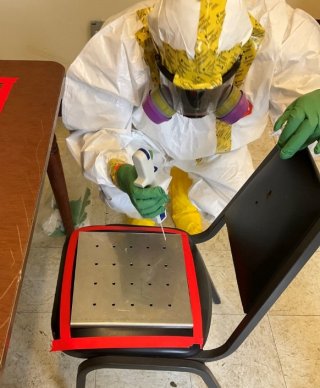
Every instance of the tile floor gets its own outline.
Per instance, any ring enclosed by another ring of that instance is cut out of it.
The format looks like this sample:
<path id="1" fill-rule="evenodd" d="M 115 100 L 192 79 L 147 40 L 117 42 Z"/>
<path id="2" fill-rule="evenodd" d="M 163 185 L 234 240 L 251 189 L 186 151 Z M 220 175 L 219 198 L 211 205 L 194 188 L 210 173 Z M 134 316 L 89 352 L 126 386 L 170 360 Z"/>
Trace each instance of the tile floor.
<path id="1" fill-rule="evenodd" d="M 224 360 L 209 364 L 222 388 L 315 388 L 320 386 L 320 251 L 318 250 L 302 271 L 242 346 L 234 353 Z M 77 366 L 80 360 L 58 353 L 50 353 L 51 331 L 50 326 L 51 312 L 62 245 L 64 240 L 63 236 L 49 237 L 43 230 L 43 225 L 53 216 L 51 188 L 46 180 L 43 191 L 32 243 L 22 287 L 5 368 L 0 380 L 0 387 L 5 388 L 27 388 L 31 387 L 66 388 L 74 387 Z M 240 302 L 235 287 L 235 278 L 232 268 L 230 252 L 226 238 L 220 238 L 205 244 L 201 248 L 222 300 L 221 305 L 215 305 L 213 309 L 213 322 L 214 332 L 210 333 L 208 345 L 218 345 L 217 338 L 223 339 L 230 329 L 236 325 L 242 314 Z M 90 388 L 114 387 L 121 388 L 172 387 L 197 388 L 204 387 L 202 380 L 194 375 L 162 372 L 102 371 L 89 373 L 86 386 Z M 81 176 L 80 170 L 67 151 L 64 141 L 67 132 L 58 121 L 57 135 L 66 177 L 70 199 L 75 200 L 82 198 L 87 188 L 91 190 L 90 203 L 86 209 L 87 215 L 86 224 L 96 224 L 122 222 L 122 217 L 106 208 L 100 199 L 97 188 Z M 275 139 L 271 137 L 269 128 L 262 139 L 250 146 L 255 164 L 257 166 L 274 144 Z M 213 249 L 216 255 L 211 257 Z"/>

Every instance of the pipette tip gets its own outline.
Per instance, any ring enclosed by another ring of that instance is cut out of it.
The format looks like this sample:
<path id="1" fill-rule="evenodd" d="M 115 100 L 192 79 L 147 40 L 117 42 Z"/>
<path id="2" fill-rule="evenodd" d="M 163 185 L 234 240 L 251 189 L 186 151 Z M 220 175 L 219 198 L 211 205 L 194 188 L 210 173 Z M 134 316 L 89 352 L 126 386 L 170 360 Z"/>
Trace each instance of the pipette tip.
<path id="1" fill-rule="evenodd" d="M 166 240 L 166 236 L 161 222 L 160 225 L 161 229 L 165 242 Z"/>

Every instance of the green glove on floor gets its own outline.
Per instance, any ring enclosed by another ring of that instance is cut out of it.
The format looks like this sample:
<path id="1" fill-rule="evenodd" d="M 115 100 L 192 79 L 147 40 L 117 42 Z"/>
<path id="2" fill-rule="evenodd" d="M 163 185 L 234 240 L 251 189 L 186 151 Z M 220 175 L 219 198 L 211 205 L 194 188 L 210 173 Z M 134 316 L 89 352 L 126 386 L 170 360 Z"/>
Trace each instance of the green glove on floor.
<path id="1" fill-rule="evenodd" d="M 282 115 L 278 119 L 275 124 L 274 129 L 276 131 L 280 129 L 285 124 L 283 131 L 278 140 L 278 144 L 281 149 L 280 156 L 283 159 L 287 159 L 293 156 L 298 151 L 306 147 L 316 141 L 318 142 L 314 150 L 315 154 L 320 154 L 320 90 L 316 90 L 298 98 L 292 103 L 287 108 Z"/>
<path id="2" fill-rule="evenodd" d="M 160 214 L 165 213 L 165 205 L 168 201 L 169 198 L 162 188 L 158 186 L 154 187 L 149 187 L 143 188 L 137 187 L 134 183 L 137 177 L 137 173 L 135 167 L 129 164 L 124 164 L 120 166 L 116 174 L 117 184 L 120 189 L 128 194 L 132 203 L 138 211 L 142 217 L 147 218 L 153 218 Z"/>

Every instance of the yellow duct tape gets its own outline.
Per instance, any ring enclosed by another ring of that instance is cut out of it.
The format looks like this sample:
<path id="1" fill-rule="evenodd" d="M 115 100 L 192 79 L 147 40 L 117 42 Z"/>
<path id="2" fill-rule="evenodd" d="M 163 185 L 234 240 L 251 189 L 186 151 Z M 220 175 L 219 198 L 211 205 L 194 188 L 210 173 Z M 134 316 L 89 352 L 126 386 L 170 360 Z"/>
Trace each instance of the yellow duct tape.
<path id="1" fill-rule="evenodd" d="M 216 53 L 225 16 L 225 12 L 226 0 L 201 0 L 200 10 L 200 14 L 194 58 L 189 58 L 184 50 L 176 50 L 164 42 L 163 46 L 160 50 L 163 63 L 171 73 L 176 74 L 173 80 L 174 84 L 184 89 L 211 89 L 222 84 L 222 75 L 228 71 L 242 52 L 240 44 L 227 51 Z"/>
<path id="2" fill-rule="evenodd" d="M 135 35 L 137 40 L 139 44 L 143 50 L 144 59 L 150 69 L 150 73 L 152 81 L 154 85 L 159 85 L 159 71 L 155 59 L 155 54 L 156 54 L 153 42 L 150 34 L 148 25 L 147 16 L 153 8 L 147 8 L 141 9 L 137 11 L 137 15 L 138 19 L 142 22 L 143 26 L 141 29 L 137 31 Z"/>
<path id="3" fill-rule="evenodd" d="M 234 85 L 239 88 L 243 82 L 254 59 L 263 39 L 265 31 L 258 21 L 251 15 L 249 15 L 253 28 L 252 34 L 250 38 L 242 48 L 242 54 L 240 66 L 235 76 Z M 216 121 L 216 128 L 217 146 L 216 153 L 222 153 L 230 151 L 232 146 L 231 137 L 232 126 L 229 124 L 218 119 Z"/>

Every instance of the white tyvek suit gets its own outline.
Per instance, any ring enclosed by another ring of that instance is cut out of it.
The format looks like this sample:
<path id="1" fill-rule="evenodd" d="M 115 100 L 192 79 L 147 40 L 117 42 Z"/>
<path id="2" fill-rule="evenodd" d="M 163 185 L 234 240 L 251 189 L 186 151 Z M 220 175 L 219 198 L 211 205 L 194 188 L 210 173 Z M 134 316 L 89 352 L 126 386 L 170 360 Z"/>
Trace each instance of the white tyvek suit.
<path id="1" fill-rule="evenodd" d="M 131 155 L 141 146 L 153 150 L 161 181 L 166 189 L 170 180 L 170 167 L 174 165 L 189 173 L 194 182 L 188 194 L 193 203 L 203 212 L 216 217 L 252 172 L 251 158 L 247 150 L 247 144 L 260 137 L 267 123 L 269 113 L 273 122 L 295 98 L 320 87 L 320 28 L 311 16 L 300 10 L 294 10 L 282 0 L 246 0 L 248 10 L 266 30 L 262 44 L 241 88 L 253 103 L 252 114 L 241 119 L 232 126 L 232 146 L 230 152 L 216 154 L 215 114 L 198 119 L 190 119 L 176 114 L 167 122 L 155 124 L 145 114 L 141 105 L 151 86 L 149 69 L 143 58 L 143 52 L 134 35 L 142 26 L 136 15 L 136 10 L 154 5 L 155 0 L 139 3 L 108 21 L 102 30 L 91 39 L 68 70 L 63 101 L 63 121 L 72 132 L 67 141 L 70 150 L 81 166 L 86 177 L 100 185 L 109 206 L 134 218 L 140 217 L 128 196 L 113 185 L 107 171 L 107 161 L 113 158 L 120 158 L 132 164 Z M 202 157 L 201 164 L 195 161 Z"/>

